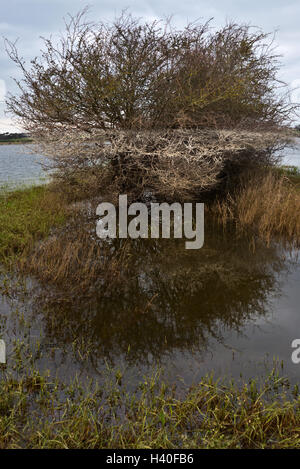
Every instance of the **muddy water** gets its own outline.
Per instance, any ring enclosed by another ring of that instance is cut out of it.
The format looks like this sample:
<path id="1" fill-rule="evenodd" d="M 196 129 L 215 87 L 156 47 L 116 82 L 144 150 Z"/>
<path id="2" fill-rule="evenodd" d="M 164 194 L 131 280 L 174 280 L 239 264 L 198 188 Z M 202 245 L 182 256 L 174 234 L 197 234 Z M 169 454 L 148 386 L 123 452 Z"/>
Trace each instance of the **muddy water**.
<path id="1" fill-rule="evenodd" d="M 257 243 L 254 250 L 247 238 L 236 237 L 230 230 L 225 232 L 207 223 L 205 229 L 205 245 L 199 251 L 186 251 L 181 240 L 132 240 L 127 261 L 128 269 L 122 285 L 112 283 L 104 288 L 100 278 L 92 298 L 70 298 L 67 292 L 50 290 L 46 293 L 36 282 L 28 280 L 26 293 L 23 287 L 16 286 L 16 291 L 5 296 L 5 282 L 0 282 L 0 324 L 1 336 L 7 343 L 9 365 L 15 340 L 30 344 L 34 361 L 39 369 L 49 371 L 67 381 L 77 375 L 83 379 L 94 377 L 101 380 L 105 369 L 109 366 L 121 369 L 127 382 L 134 383 L 142 375 L 158 365 L 162 366 L 170 382 L 178 382 L 182 379 L 188 384 L 196 382 L 201 376 L 212 372 L 217 376 L 228 376 L 248 378 L 262 375 L 272 367 L 274 359 L 284 367 L 284 372 L 294 384 L 300 380 L 300 365 L 293 364 L 291 342 L 300 336 L 300 264 L 295 253 L 291 253 L 276 245 L 268 247 Z M 120 246 L 116 240 L 111 247 L 111 260 Z"/>

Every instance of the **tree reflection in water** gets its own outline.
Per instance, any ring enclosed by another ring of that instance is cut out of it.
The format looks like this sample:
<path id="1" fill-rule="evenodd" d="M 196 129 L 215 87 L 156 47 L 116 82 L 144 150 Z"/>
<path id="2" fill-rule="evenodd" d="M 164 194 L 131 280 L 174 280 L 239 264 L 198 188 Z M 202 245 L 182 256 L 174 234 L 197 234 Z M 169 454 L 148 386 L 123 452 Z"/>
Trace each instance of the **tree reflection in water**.
<path id="1" fill-rule="evenodd" d="M 186 251 L 182 240 L 130 240 L 128 253 L 130 261 L 121 282 L 107 284 L 100 279 L 92 298 L 69 298 L 65 291 L 38 295 L 35 303 L 39 311 L 43 303 L 43 320 L 45 324 L 45 335 L 61 349 L 74 341 L 88 343 L 95 361 L 107 359 L 117 364 L 119 358 L 126 355 L 126 361 L 132 365 L 146 363 L 150 354 L 157 361 L 169 353 L 196 351 L 200 354 L 206 351 L 211 339 L 222 341 L 224 331 L 230 329 L 238 331 L 248 322 L 265 315 L 268 309 L 268 297 L 278 292 L 277 274 L 287 268 L 282 249 L 274 245 L 270 247 L 257 243 L 254 251 L 250 246 L 249 239 L 234 237 L 232 233 L 214 229 L 206 230 L 205 246 L 200 250 Z M 112 258 L 124 241 L 115 239 L 110 249 Z"/>

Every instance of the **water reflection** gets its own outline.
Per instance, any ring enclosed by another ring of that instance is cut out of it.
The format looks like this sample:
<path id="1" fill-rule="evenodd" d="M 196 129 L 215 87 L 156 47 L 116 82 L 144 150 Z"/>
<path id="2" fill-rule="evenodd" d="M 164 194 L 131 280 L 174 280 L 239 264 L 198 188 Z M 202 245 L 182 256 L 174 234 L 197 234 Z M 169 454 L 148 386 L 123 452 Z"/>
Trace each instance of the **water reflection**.
<path id="1" fill-rule="evenodd" d="M 249 239 L 234 239 L 232 235 L 214 228 L 206 235 L 205 247 L 198 251 L 184 250 L 184 242 L 172 240 L 132 240 L 130 246 L 130 264 L 126 279 L 115 287 L 111 285 L 109 289 L 99 286 L 92 299 L 70 300 L 64 294 L 48 296 L 44 293 L 36 299 L 36 311 L 41 312 L 41 304 L 45 304 L 43 310 L 44 334 L 61 349 L 74 342 L 88 344 L 94 363 L 106 359 L 117 365 L 122 356 L 129 365 L 147 365 L 149 361 L 161 361 L 164 357 L 192 352 L 204 356 L 213 340 L 222 343 L 224 331 L 240 332 L 245 325 L 267 315 L 269 311 L 269 299 L 279 292 L 278 273 L 287 269 L 282 250 L 275 246 L 267 247 L 258 243 L 255 250 L 249 249 Z M 117 249 L 120 241 L 116 240 L 112 250 Z"/>
<path id="2" fill-rule="evenodd" d="M 290 362 L 290 342 L 300 336 L 300 267 L 291 265 L 284 250 L 275 245 L 268 247 L 257 242 L 254 252 L 247 238 L 236 238 L 232 232 L 224 232 L 206 225 L 205 244 L 200 251 L 186 251 L 182 240 L 135 240 L 130 243 L 128 255 L 129 267 L 122 272 L 122 282 L 105 284 L 100 277 L 92 298 L 71 299 L 62 291 L 40 291 L 38 287 L 22 299 L 18 295 L 9 300 L 0 294 L 0 330 L 8 346 L 8 358 L 15 338 L 40 342 L 38 367 L 71 378 L 78 372 L 89 376 L 98 375 L 106 360 L 117 366 L 121 364 L 144 371 L 155 362 L 163 363 L 174 374 L 186 375 L 187 381 L 192 380 L 196 372 L 203 374 L 213 369 L 221 376 L 228 371 L 238 377 L 242 369 L 247 376 L 256 375 L 258 364 L 266 354 L 285 360 L 288 374 L 299 381 L 300 368 Z M 15 178 L 24 181 L 39 174 L 40 166 L 31 167 L 29 155 L 20 156 L 21 146 L 0 146 L 0 179 Z M 122 248 L 121 244 L 117 239 L 111 247 L 110 258 Z M 191 376 L 186 370 L 191 367 Z M 15 160 L 11 159 L 15 151 Z"/>

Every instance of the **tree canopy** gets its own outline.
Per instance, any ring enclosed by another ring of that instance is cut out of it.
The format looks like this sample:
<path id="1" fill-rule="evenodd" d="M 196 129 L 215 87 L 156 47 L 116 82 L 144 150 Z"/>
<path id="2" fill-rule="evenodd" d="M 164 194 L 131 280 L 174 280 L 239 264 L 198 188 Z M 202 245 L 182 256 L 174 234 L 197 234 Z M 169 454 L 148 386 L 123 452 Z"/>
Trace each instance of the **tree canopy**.
<path id="1" fill-rule="evenodd" d="M 278 56 L 273 52 L 271 36 L 249 26 L 230 23 L 218 30 L 212 29 L 211 22 L 191 24 L 181 30 L 175 29 L 170 21 L 145 23 L 125 12 L 110 24 L 102 22 L 95 24 L 85 22 L 85 10 L 66 22 L 66 30 L 57 44 L 51 39 L 44 39 L 44 50 L 41 56 L 32 60 L 28 69 L 15 44 L 7 41 L 7 49 L 10 56 L 23 71 L 23 79 L 17 82 L 21 93 L 17 96 L 9 96 L 7 103 L 10 111 L 20 118 L 24 127 L 28 130 L 78 129 L 88 131 L 95 129 L 145 129 L 215 127 L 229 127 L 233 125 L 279 124 L 287 118 L 291 106 L 277 93 L 277 87 L 283 85 L 277 80 Z"/>

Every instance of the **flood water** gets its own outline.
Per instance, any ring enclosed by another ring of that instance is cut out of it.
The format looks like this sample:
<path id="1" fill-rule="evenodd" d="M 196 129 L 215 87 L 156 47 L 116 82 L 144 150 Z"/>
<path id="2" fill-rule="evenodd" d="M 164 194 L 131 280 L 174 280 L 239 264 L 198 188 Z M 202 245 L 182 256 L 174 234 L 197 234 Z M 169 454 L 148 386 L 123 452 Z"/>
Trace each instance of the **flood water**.
<path id="1" fill-rule="evenodd" d="M 0 186 L 8 186 L 12 187 L 28 185 L 45 182 L 47 176 L 41 164 L 46 161 L 42 156 L 32 152 L 33 146 L 31 145 L 11 144 L 9 145 L 0 145 Z"/>
<path id="2" fill-rule="evenodd" d="M 283 370 L 293 384 L 300 381 L 300 365 L 291 363 L 292 341 L 300 337 L 300 262 L 295 252 L 289 252 L 275 244 L 268 247 L 262 243 L 256 243 L 255 250 L 247 238 L 237 237 L 232 230 L 224 231 L 206 222 L 204 247 L 199 250 L 185 250 L 183 240 L 131 240 L 128 258 L 128 270 L 124 283 L 102 287 L 100 281 L 93 298 L 79 301 L 48 296 L 34 283 L 30 284 L 27 294 L 0 297 L 0 315 L 1 335 L 8 347 L 8 361 L 15 340 L 28 340 L 32 345 L 38 367 L 42 370 L 48 370 L 66 380 L 75 376 L 101 378 L 106 366 L 119 367 L 130 384 L 157 365 L 162 366 L 168 379 L 172 382 L 196 383 L 203 375 L 213 372 L 216 377 L 231 376 L 238 379 L 262 376 L 272 367 L 274 360 L 283 364 Z M 111 247 L 112 256 L 121 241 L 116 240 Z"/>
<path id="3" fill-rule="evenodd" d="M 300 138 L 295 138 L 295 143 L 293 147 L 285 149 L 283 153 L 283 159 L 282 163 L 285 165 L 295 166 L 299 168 L 300 168 Z"/>

